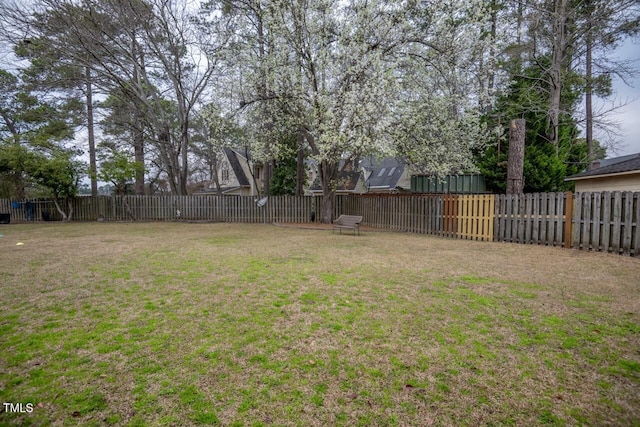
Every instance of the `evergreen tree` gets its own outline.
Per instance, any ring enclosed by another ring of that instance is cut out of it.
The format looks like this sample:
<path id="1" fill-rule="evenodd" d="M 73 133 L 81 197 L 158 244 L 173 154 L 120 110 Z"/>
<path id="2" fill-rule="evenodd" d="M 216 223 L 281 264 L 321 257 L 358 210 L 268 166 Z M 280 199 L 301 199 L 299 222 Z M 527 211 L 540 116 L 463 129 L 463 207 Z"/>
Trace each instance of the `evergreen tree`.
<path id="1" fill-rule="evenodd" d="M 507 118 L 502 122 L 506 124 L 513 118 L 525 118 L 526 124 L 524 170 L 524 192 L 564 191 L 572 189 L 573 183 L 564 182 L 564 177 L 584 171 L 589 162 L 588 154 L 589 150 L 585 140 L 578 138 L 578 127 L 572 115 L 581 96 L 579 80 L 575 74 L 573 80 L 567 80 L 561 95 L 561 112 L 558 121 L 557 146 L 549 141 L 547 133 L 548 122 L 546 109 L 549 93 L 546 89 L 546 81 L 540 77 L 547 65 L 543 64 L 528 67 L 514 79 L 505 94 L 499 98 L 493 113 L 496 117 Z M 501 141 L 499 145 L 493 145 L 479 155 L 477 161 L 479 169 L 486 179 L 488 189 L 495 192 L 504 192 L 506 188 L 508 141 Z M 600 150 L 599 155 L 604 157 L 604 151 Z"/>
<path id="2" fill-rule="evenodd" d="M 44 186 L 65 198 L 72 195 L 70 188 L 62 189 L 69 183 L 67 176 L 80 173 L 80 167 L 72 160 L 76 152 L 66 148 L 65 144 L 73 138 L 75 128 L 78 124 L 77 118 L 82 110 L 82 104 L 75 98 L 66 99 L 47 96 L 46 93 L 39 92 L 25 82 L 22 75 L 16 75 L 0 69 L 0 176 L 3 182 L 2 188 L 3 196 L 20 199 L 29 196 L 29 190 L 38 185 Z M 50 180 L 43 171 L 47 171 L 52 175 Z"/>

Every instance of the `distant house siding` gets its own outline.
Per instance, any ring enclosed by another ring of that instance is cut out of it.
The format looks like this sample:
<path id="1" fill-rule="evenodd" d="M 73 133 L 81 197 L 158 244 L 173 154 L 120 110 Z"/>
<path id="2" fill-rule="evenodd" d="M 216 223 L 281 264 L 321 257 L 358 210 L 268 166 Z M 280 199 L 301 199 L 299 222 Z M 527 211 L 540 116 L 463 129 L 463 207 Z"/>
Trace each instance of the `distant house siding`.
<path id="1" fill-rule="evenodd" d="M 240 186 L 239 182 L 228 159 L 224 158 L 221 162 L 217 172 L 218 174 L 218 179 L 222 187 L 235 187 Z"/>
<path id="2" fill-rule="evenodd" d="M 633 174 L 604 177 L 594 177 L 586 179 L 581 179 L 575 180 L 575 192 L 593 192 L 616 191 L 629 191 L 640 192 L 640 172 L 636 174 Z"/>
<path id="3" fill-rule="evenodd" d="M 225 195 L 244 196 L 248 196 L 252 195 L 251 192 L 250 188 L 244 187 L 239 187 L 229 191 L 228 191 L 224 193 Z"/>

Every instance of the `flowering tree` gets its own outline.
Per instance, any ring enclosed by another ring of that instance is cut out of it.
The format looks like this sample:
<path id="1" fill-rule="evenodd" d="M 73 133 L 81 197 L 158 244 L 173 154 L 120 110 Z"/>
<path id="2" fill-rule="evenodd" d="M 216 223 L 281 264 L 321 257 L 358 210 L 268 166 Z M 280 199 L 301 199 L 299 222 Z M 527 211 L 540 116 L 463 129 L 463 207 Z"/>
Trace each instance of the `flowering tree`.
<path id="1" fill-rule="evenodd" d="M 246 113 L 247 125 L 257 130 L 254 142 L 261 148 L 255 151 L 273 159 L 275 135 L 298 134 L 318 163 L 323 195 L 320 219 L 328 223 L 332 218 L 339 161 L 371 154 L 402 154 L 417 170 L 444 171 L 468 166 L 472 148 L 486 136 L 476 109 L 483 95 L 478 92 L 481 70 L 473 65 L 475 60 L 487 52 L 479 36 L 486 24 L 484 8 L 480 2 L 434 2 L 339 1 L 335 0 L 270 2 L 230 1 L 229 13 L 236 13 L 238 25 L 244 29 L 232 56 L 237 65 L 242 65 L 241 105 Z"/>

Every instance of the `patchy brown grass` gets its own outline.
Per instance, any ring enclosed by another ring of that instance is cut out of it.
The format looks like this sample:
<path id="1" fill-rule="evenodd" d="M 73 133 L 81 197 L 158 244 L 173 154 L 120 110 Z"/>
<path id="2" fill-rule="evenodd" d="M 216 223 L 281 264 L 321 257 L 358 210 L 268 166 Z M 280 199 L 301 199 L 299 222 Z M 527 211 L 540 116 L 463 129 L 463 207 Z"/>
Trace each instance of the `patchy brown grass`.
<path id="1" fill-rule="evenodd" d="M 0 286 L 3 298 L 0 316 L 0 396 L 4 402 L 34 404 L 33 413 L 0 413 L 0 424 L 188 425 L 203 424 L 242 425 L 639 425 L 640 421 L 640 260 L 622 257 L 545 247 L 449 240 L 408 234 L 365 232 L 359 237 L 322 231 L 281 228 L 268 225 L 155 223 L 13 225 L 0 227 Z"/>

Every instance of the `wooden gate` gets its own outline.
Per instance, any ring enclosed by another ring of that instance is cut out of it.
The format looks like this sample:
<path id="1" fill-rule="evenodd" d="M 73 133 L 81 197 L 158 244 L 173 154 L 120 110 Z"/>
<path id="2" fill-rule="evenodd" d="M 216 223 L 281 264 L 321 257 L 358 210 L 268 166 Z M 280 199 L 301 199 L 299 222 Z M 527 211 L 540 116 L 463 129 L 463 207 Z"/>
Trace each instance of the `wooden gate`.
<path id="1" fill-rule="evenodd" d="M 458 208 L 457 217 L 457 237 L 462 239 L 488 241 L 493 241 L 494 223 L 494 203 L 495 197 L 492 195 L 460 195 L 457 201 Z"/>
<path id="2" fill-rule="evenodd" d="M 443 195 L 443 236 L 471 240 L 493 241 L 494 225 L 495 195 Z"/>

